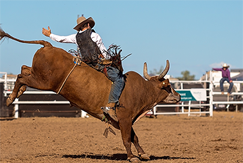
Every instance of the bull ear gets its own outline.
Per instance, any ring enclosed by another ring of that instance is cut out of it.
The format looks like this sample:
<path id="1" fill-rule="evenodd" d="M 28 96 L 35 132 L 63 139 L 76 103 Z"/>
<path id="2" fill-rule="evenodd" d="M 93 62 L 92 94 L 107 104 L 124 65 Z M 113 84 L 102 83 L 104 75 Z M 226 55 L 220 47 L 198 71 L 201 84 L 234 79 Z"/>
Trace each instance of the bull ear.
<path id="1" fill-rule="evenodd" d="M 166 65 L 166 66 L 163 72 L 158 76 L 158 80 L 162 79 L 167 73 L 169 70 L 170 65 L 168 59 Z"/>
<path id="2" fill-rule="evenodd" d="M 145 61 L 144 65 L 143 74 L 146 79 L 149 80 L 151 79 L 151 77 L 147 72 L 147 65 Z"/>

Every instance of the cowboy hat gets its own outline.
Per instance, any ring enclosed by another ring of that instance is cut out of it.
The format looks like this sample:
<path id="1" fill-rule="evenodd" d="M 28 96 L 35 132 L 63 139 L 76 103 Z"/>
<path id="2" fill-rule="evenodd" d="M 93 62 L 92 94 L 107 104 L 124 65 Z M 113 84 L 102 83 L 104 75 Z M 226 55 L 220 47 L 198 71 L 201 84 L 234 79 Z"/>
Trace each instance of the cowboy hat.
<path id="1" fill-rule="evenodd" d="M 229 68 L 230 66 L 225 63 L 223 64 L 223 68 L 226 67 L 224 68 Z"/>
<path id="2" fill-rule="evenodd" d="M 80 30 L 80 26 L 81 28 L 85 23 L 89 23 L 91 28 L 93 28 L 95 24 L 94 19 L 93 21 L 92 17 L 90 17 L 87 19 L 83 16 L 79 17 L 77 20 L 77 25 L 73 28 L 78 31 Z"/>

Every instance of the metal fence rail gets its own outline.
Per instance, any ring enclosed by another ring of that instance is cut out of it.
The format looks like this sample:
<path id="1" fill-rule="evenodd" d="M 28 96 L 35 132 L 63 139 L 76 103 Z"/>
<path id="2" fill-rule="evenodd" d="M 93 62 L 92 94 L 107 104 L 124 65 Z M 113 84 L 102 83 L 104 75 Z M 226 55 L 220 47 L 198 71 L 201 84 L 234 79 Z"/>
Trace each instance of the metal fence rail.
<path id="1" fill-rule="evenodd" d="M 19 101 L 19 100 L 17 97 L 13 103 L 14 107 L 14 116 L 15 118 L 19 118 L 19 105 L 25 104 L 36 105 L 51 104 L 55 105 L 58 104 L 62 104 L 66 105 L 71 103 L 68 101 L 55 101 L 57 100 L 51 101 Z M 12 93 L 12 91 L 8 89 L 8 85 L 11 81 L 12 83 L 16 81 L 16 79 L 7 79 L 7 73 L 5 72 L 0 72 L 1 75 L 2 73 L 4 78 L 0 78 L 0 83 L 3 82 L 4 84 L 4 93 L 3 91 L 4 96 L 8 96 L 7 95 Z M 47 94 L 56 94 L 55 92 L 51 91 L 25 91 L 24 94 L 40 95 Z M 82 110 L 81 113 L 81 117 L 87 117 L 87 113 L 86 112 Z"/>
<path id="2" fill-rule="evenodd" d="M 211 116 L 213 116 L 213 111 L 212 98 L 212 94 L 213 90 L 212 81 L 208 80 L 201 80 L 197 81 L 169 81 L 172 83 L 179 83 L 180 85 L 180 89 L 175 89 L 175 91 L 183 90 L 187 90 L 188 89 L 184 89 L 184 84 L 193 83 L 207 83 L 209 84 L 209 88 L 201 88 L 205 90 L 205 91 L 209 91 L 209 95 L 205 97 L 210 100 L 208 104 L 201 104 L 202 101 L 198 101 L 198 104 L 192 104 L 191 101 L 188 101 L 188 104 L 185 104 L 185 102 L 183 102 L 173 105 L 156 105 L 153 109 L 153 114 L 156 115 L 160 115 L 177 114 L 188 114 L 189 117 L 192 114 L 199 114 L 201 115 L 203 113 L 208 114 Z M 157 109 L 159 107 L 176 107 L 181 108 L 181 111 L 179 112 L 158 112 Z M 207 106 L 209 107 L 209 110 L 207 111 L 202 111 L 200 107 Z M 199 107 L 199 110 L 201 111 L 193 111 L 192 113 L 191 108 L 194 107 Z M 186 112 L 184 108 L 184 107 L 188 107 L 188 111 Z"/>
<path id="3" fill-rule="evenodd" d="M 201 107 L 206 106 L 210 106 L 210 104 L 191 104 L 189 101 L 189 104 L 168 105 L 156 105 L 153 109 L 153 114 L 156 115 L 161 115 L 176 114 L 188 114 L 189 117 L 192 114 L 200 114 L 200 115 L 205 113 L 206 114 L 210 114 L 210 111 L 201 111 Z M 179 107 L 183 108 L 181 110 L 183 111 L 179 112 L 158 112 L 157 109 L 159 107 L 177 107 L 181 108 Z M 198 110 L 200 111 L 195 111 L 191 112 L 191 107 L 199 107 Z M 184 107 L 188 107 L 188 111 L 186 112 L 184 108 Z"/>

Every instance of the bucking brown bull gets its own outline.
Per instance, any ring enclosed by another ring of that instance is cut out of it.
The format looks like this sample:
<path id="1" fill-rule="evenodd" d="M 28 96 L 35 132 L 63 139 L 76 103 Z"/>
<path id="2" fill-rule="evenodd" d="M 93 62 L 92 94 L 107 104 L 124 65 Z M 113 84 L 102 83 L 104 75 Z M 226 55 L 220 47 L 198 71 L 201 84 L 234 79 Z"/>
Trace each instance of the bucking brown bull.
<path id="1" fill-rule="evenodd" d="M 9 96 L 6 102 L 8 107 L 17 97 L 22 95 L 26 88 L 26 86 L 42 90 L 50 90 L 56 92 L 60 90 L 60 94 L 69 101 L 73 105 L 85 111 L 96 118 L 101 120 L 104 116 L 101 107 L 106 105 L 112 82 L 102 73 L 99 72 L 82 62 L 80 66 L 76 66 L 70 75 L 69 74 L 72 68 L 74 67 L 73 56 L 62 49 L 54 47 L 48 42 L 43 40 L 35 41 L 23 41 L 13 37 L 1 30 L 0 31 L 0 38 L 7 37 L 23 43 L 40 44 L 44 46 L 35 53 L 31 67 L 23 65 L 21 70 L 21 74 L 18 75 L 13 91 Z M 180 100 L 180 96 L 171 86 L 168 79 L 164 78 L 169 69 L 169 61 L 167 61 L 165 70 L 158 76 L 152 77 L 148 75 L 146 62 L 144 65 L 144 76 L 147 80 L 140 76 L 138 73 L 131 71 L 124 74 L 126 79 L 125 86 L 120 98 L 120 107 L 117 108 L 117 113 L 118 123 L 109 118 L 108 123 L 112 124 L 115 128 L 120 129 L 124 146 L 126 147 L 128 161 L 139 162 L 139 160 L 131 151 L 131 143 L 133 143 L 138 152 L 140 159 L 148 160 L 150 158 L 139 145 L 138 138 L 134 131 L 132 126 L 134 122 L 142 116 L 159 102 L 172 103 L 176 103 Z M 64 82 L 66 83 L 62 86 Z"/>

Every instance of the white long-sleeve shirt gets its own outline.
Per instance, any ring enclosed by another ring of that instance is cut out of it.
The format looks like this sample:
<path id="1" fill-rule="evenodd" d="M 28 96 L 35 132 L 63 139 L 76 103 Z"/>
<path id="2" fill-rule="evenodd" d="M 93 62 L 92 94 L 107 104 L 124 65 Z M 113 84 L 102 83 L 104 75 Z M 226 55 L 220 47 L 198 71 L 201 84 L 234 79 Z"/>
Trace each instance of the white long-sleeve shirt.
<path id="1" fill-rule="evenodd" d="M 56 35 L 51 33 L 50 36 L 50 38 L 54 41 L 65 43 L 73 43 L 77 44 L 76 37 L 77 34 L 73 34 L 68 36 L 62 36 Z M 105 52 L 107 51 L 107 50 L 104 45 L 100 36 L 100 35 L 94 32 L 91 32 L 91 39 L 96 43 L 104 57 L 107 59 L 109 59 L 109 55 L 108 57 Z M 81 33 L 84 31 L 79 31 L 79 33 Z"/>

